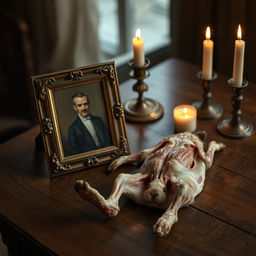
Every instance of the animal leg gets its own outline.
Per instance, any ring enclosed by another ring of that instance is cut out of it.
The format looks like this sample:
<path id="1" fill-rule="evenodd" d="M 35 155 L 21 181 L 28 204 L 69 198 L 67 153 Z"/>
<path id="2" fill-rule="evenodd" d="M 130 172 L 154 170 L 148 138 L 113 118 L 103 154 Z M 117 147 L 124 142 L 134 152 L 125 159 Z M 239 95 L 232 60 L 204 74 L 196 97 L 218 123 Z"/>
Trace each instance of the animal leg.
<path id="1" fill-rule="evenodd" d="M 203 144 L 199 141 L 195 140 L 194 143 L 198 149 L 199 154 L 201 158 L 204 162 L 206 166 L 206 170 L 210 168 L 212 164 L 213 160 L 214 154 L 216 151 L 219 151 L 225 147 L 226 146 L 222 143 L 220 143 L 213 141 L 212 140 L 209 144 L 208 149 L 205 154 L 205 151 L 204 153 Z"/>
<path id="2" fill-rule="evenodd" d="M 206 169 L 209 169 L 212 165 L 214 154 L 217 151 L 219 151 L 225 147 L 226 146 L 222 143 L 218 143 L 214 141 L 211 141 L 209 144 L 208 149 L 205 155 Z"/>
<path id="3" fill-rule="evenodd" d="M 192 188 L 187 185 L 188 184 L 180 183 L 179 182 L 175 184 L 175 193 L 173 194 L 173 198 L 170 205 L 165 212 L 157 221 L 153 227 L 154 232 L 156 232 L 159 236 L 163 237 L 168 235 L 174 223 L 178 222 L 178 217 L 177 213 L 180 208 L 193 202 L 194 198 L 193 192 Z"/>
<path id="4" fill-rule="evenodd" d="M 128 191 L 133 191 L 134 189 L 134 184 L 137 180 L 138 181 L 144 177 L 143 175 L 139 174 L 135 175 L 125 174 L 121 173 L 123 174 L 119 174 L 114 183 L 114 185 L 111 193 L 108 199 L 106 199 L 95 189 L 90 186 L 88 182 L 82 180 L 78 180 L 75 185 L 75 188 L 80 197 L 94 205 L 96 207 L 103 212 L 106 216 L 111 217 L 116 216 L 120 210 L 118 203 L 119 200 L 122 194 Z"/>
<path id="5" fill-rule="evenodd" d="M 89 183 L 84 180 L 78 180 L 75 185 L 75 189 L 80 196 L 80 197 L 89 202 L 99 209 L 100 210 L 106 215 L 110 217 L 113 216 L 117 215 L 119 211 L 119 208 L 108 204 L 107 200 L 95 189 L 90 186 Z"/>

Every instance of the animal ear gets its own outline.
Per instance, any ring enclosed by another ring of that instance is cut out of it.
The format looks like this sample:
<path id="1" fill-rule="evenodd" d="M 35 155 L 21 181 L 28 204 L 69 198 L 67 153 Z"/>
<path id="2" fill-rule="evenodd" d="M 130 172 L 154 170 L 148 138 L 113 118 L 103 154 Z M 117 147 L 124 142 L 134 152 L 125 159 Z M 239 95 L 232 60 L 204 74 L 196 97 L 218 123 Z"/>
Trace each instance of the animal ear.
<path id="1" fill-rule="evenodd" d="M 207 132 L 205 131 L 198 131 L 194 133 L 194 134 L 198 136 L 201 141 L 202 139 L 203 143 L 206 139 L 207 137 Z"/>

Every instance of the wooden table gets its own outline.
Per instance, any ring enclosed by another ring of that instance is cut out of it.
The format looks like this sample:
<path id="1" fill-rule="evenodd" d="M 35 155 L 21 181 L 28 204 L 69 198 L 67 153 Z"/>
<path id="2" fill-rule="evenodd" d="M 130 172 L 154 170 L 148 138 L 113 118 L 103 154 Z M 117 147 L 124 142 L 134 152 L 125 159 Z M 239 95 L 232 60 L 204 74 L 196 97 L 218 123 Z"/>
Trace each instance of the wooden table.
<path id="1" fill-rule="evenodd" d="M 78 197 L 73 188 L 76 179 L 86 179 L 105 196 L 109 195 L 112 187 L 113 181 L 119 172 L 126 172 L 135 171 L 137 167 L 131 166 L 122 167 L 113 173 L 106 175 L 105 171 L 107 166 L 92 169 L 61 176 L 53 179 L 49 179 L 44 154 L 35 150 L 34 140 L 39 132 L 38 126 L 0 146 L 0 229 L 4 240 L 13 255 L 143 255 L 256 255 L 256 133 L 245 139 L 238 140 L 221 137 L 216 130 L 216 126 L 222 119 L 230 116 L 231 106 L 230 101 L 231 89 L 227 86 L 227 76 L 219 75 L 218 79 L 214 82 L 212 90 L 215 101 L 221 103 L 224 108 L 224 113 L 221 119 L 209 121 L 198 120 L 198 130 L 205 130 L 209 133 L 207 141 L 214 140 L 223 142 L 227 146 L 224 151 L 216 154 L 212 168 L 207 173 L 204 190 L 196 199 L 194 204 L 179 211 L 179 221 L 173 227 L 169 236 L 164 238 L 157 237 L 152 230 L 153 225 L 163 211 L 138 205 L 130 200 L 123 197 L 120 202 L 121 210 L 118 216 L 112 219 L 108 219 L 92 206 Z M 127 123 L 127 127 L 131 151 L 135 152 L 152 146 L 165 136 L 173 133 L 172 109 L 176 105 L 184 103 L 190 104 L 201 99 L 201 85 L 195 75 L 200 68 L 173 58 L 151 69 L 151 77 L 145 81 L 149 84 L 149 90 L 146 96 L 157 99 L 163 104 L 165 113 L 163 118 L 153 123 L 143 124 Z M 244 93 L 244 99 L 242 103 L 242 117 L 253 123 L 256 128 L 256 85 L 251 83 Z M 121 92 L 124 100 L 136 96 L 131 89 L 134 81 L 130 80 L 121 86 Z"/>

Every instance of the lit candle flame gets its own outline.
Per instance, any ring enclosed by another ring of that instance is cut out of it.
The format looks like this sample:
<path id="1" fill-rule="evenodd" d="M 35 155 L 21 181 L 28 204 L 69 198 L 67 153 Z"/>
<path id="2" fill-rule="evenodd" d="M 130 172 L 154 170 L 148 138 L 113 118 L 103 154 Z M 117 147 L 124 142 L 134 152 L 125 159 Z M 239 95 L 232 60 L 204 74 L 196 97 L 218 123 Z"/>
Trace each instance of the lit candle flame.
<path id="1" fill-rule="evenodd" d="M 242 33 L 240 24 L 239 24 L 237 33 L 237 37 L 240 41 L 242 38 Z"/>
<path id="2" fill-rule="evenodd" d="M 211 37 L 210 27 L 208 26 L 206 30 L 206 38 L 208 41 Z"/>
<path id="3" fill-rule="evenodd" d="M 183 109 L 184 117 L 187 118 L 189 117 L 188 113 L 188 109 L 186 107 Z"/>
<path id="4" fill-rule="evenodd" d="M 138 28 L 136 31 L 136 37 L 139 38 L 141 37 L 141 30 Z"/>

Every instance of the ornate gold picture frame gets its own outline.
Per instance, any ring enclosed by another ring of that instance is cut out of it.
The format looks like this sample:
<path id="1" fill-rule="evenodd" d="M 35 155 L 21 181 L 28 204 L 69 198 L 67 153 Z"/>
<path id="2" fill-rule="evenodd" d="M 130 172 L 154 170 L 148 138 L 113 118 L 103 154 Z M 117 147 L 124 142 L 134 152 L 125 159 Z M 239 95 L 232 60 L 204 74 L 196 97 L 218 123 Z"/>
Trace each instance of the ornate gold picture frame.
<path id="1" fill-rule="evenodd" d="M 125 126 L 125 122 L 123 108 L 121 102 L 117 75 L 114 61 L 90 66 L 53 73 L 35 76 L 31 77 L 34 89 L 42 136 L 49 166 L 49 176 L 52 177 L 100 165 L 107 163 L 120 156 L 129 154 L 129 146 Z"/>

